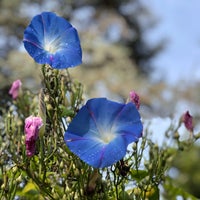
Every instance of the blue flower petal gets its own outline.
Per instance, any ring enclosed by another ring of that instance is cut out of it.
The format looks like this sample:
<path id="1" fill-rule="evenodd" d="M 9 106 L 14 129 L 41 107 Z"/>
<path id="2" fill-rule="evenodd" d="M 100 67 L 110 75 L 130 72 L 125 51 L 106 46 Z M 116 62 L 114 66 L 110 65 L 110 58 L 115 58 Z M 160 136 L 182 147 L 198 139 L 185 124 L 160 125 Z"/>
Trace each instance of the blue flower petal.
<path id="1" fill-rule="evenodd" d="M 126 105 L 120 113 L 116 116 L 115 121 L 114 123 L 117 128 L 116 132 L 119 134 L 124 135 L 124 138 L 126 138 L 127 144 L 128 144 L 134 141 L 138 141 L 138 140 L 142 135 L 143 126 L 142 125 L 139 112 L 138 111 L 134 104 L 130 102 L 131 103 L 126 104 Z"/>
<path id="2" fill-rule="evenodd" d="M 70 150 L 85 162 L 92 166 L 96 168 L 101 168 L 109 166 L 115 163 L 121 159 L 125 156 L 128 144 L 132 142 L 136 142 L 142 135 L 142 125 L 138 111 L 133 103 L 126 104 L 122 104 L 107 100 L 106 98 L 96 98 L 88 101 L 85 106 L 83 106 L 74 118 L 70 124 L 64 136 L 65 141 Z"/>
<path id="3" fill-rule="evenodd" d="M 99 129 L 103 129 L 111 125 L 118 114 L 123 109 L 125 105 L 123 104 L 110 101 L 105 98 L 95 98 L 97 99 L 92 99 L 88 101 L 86 106 L 90 112 L 92 117 L 97 125 Z"/>
<path id="4" fill-rule="evenodd" d="M 69 133 L 65 134 L 65 140 L 70 150 L 83 160 L 83 161 L 92 166 L 96 168 L 103 168 L 109 166 L 123 158 L 125 156 L 127 147 L 125 143 L 125 141 L 123 137 L 118 137 L 109 144 L 105 144 L 101 142 L 100 142 L 94 138 L 87 137 L 81 138 L 83 137 L 77 137 L 77 136 L 73 134 Z"/>
<path id="5" fill-rule="evenodd" d="M 104 145 L 97 140 L 95 140 L 89 137 L 83 137 L 85 138 L 79 137 L 78 137 L 75 135 L 68 132 L 69 133 L 65 134 L 65 141 L 67 144 L 70 150 L 83 160 L 83 161 L 92 166 L 98 168 L 100 165 L 100 161 L 102 150 L 104 147 Z M 87 153 L 90 152 L 89 154 Z"/>
<path id="6" fill-rule="evenodd" d="M 109 166 L 115 163 L 120 160 L 124 157 L 126 153 L 127 147 L 126 143 L 123 137 L 119 137 L 119 136 L 115 138 L 115 139 L 105 146 L 104 151 L 104 152 L 101 157 L 100 161 L 100 166 L 95 166 L 98 168 L 108 167 Z"/>
<path id="7" fill-rule="evenodd" d="M 64 18 L 60 17 L 53 13 L 49 12 L 43 12 L 42 14 L 35 16 L 32 20 L 30 24 L 26 29 L 24 33 L 24 40 L 23 40 L 25 48 L 29 54 L 33 57 L 36 62 L 40 64 L 48 64 L 54 68 L 59 69 L 67 68 L 76 66 L 82 63 L 82 52 L 79 39 L 78 34 L 75 28 L 68 22 Z"/>

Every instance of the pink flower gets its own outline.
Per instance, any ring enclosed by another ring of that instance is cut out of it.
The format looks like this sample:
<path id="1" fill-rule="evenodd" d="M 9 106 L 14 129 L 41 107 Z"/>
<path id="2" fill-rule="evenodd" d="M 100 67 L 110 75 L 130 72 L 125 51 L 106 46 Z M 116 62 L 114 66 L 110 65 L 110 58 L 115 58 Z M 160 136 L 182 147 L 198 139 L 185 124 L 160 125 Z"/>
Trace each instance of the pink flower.
<path id="1" fill-rule="evenodd" d="M 184 124 L 187 130 L 191 131 L 192 133 L 193 131 L 193 118 L 190 114 L 189 111 L 186 111 L 186 113 L 184 113 L 182 117 L 182 121 Z"/>
<path id="2" fill-rule="evenodd" d="M 129 96 L 130 102 L 134 103 L 137 109 L 139 109 L 140 105 L 140 99 L 138 94 L 134 91 L 130 91 Z"/>
<path id="3" fill-rule="evenodd" d="M 29 116 L 29 117 L 25 119 L 25 131 L 24 129 L 26 136 L 25 142 L 26 146 L 26 152 L 27 156 L 31 157 L 32 156 L 35 154 L 35 148 L 36 142 L 38 138 L 39 132 L 40 127 L 43 125 L 42 120 L 40 117 Z"/>
<path id="4" fill-rule="evenodd" d="M 13 82 L 11 87 L 9 91 L 9 94 L 12 95 L 12 98 L 15 99 L 18 97 L 20 89 L 21 89 L 21 85 L 22 85 L 21 81 L 19 79 Z"/>

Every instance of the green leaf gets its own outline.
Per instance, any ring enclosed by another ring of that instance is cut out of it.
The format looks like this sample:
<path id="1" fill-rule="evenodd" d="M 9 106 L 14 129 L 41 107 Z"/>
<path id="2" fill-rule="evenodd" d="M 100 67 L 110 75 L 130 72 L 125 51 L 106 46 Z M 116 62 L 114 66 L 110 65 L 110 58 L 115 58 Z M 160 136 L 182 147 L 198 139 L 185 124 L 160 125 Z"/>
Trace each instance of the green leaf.
<path id="1" fill-rule="evenodd" d="M 74 111 L 72 110 L 67 109 L 65 106 L 61 105 L 59 105 L 59 109 L 60 111 L 61 117 L 65 117 L 70 116 L 70 117 L 74 116 Z"/>
<path id="2" fill-rule="evenodd" d="M 37 194 L 39 193 L 38 190 L 37 186 L 32 182 L 28 182 L 24 188 L 23 187 L 22 194 L 30 193 Z"/>
<path id="3" fill-rule="evenodd" d="M 44 199 L 40 193 L 38 186 L 31 181 L 29 181 L 22 190 L 23 191 L 19 191 L 19 189 L 16 194 L 18 195 L 16 196 L 22 197 L 24 199 L 39 200 L 44 200 Z"/>
<path id="4" fill-rule="evenodd" d="M 131 170 L 130 172 L 132 179 L 137 180 L 135 181 L 140 181 L 148 175 L 148 172 L 144 170 Z"/>
<path id="5" fill-rule="evenodd" d="M 119 200 L 131 200 L 131 198 L 127 192 L 125 191 L 121 191 L 119 195 Z"/>

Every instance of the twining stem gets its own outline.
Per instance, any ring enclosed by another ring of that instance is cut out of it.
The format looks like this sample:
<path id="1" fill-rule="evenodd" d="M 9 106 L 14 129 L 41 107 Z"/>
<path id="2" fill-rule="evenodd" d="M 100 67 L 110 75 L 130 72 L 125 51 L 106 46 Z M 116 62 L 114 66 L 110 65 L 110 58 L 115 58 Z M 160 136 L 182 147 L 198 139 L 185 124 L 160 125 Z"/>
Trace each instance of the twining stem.
<path id="1" fill-rule="evenodd" d="M 44 161 L 45 159 L 44 152 L 45 154 L 44 150 L 45 152 L 44 147 L 44 143 L 43 136 L 40 136 L 39 140 L 40 142 L 40 153 L 41 157 L 40 161 L 41 165 L 40 171 L 41 175 L 43 172 L 42 183 L 45 183 L 46 177 L 46 166 Z"/>

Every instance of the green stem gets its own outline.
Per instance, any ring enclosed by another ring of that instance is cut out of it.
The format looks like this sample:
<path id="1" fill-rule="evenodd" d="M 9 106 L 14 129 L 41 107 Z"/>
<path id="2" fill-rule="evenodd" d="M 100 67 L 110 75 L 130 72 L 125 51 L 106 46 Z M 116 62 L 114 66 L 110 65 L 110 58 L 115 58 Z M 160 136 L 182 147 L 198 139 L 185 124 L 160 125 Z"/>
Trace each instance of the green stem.
<path id="1" fill-rule="evenodd" d="M 50 198 L 50 199 L 54 200 L 55 199 L 50 193 L 47 188 L 49 187 L 47 185 L 42 183 L 43 182 L 40 182 L 39 178 L 34 176 L 34 173 L 31 172 L 29 168 L 27 168 L 26 171 L 27 175 L 37 184 L 40 189 L 40 191 L 45 197 L 45 194 L 49 196 Z"/>
<path id="2" fill-rule="evenodd" d="M 44 143 L 43 136 L 41 136 L 39 140 L 40 142 L 40 153 L 41 157 L 40 161 L 41 165 L 41 169 L 40 173 L 44 172 L 43 173 L 43 176 L 42 181 L 44 184 L 46 177 L 46 166 L 44 160 L 45 159 L 44 152 Z"/>

